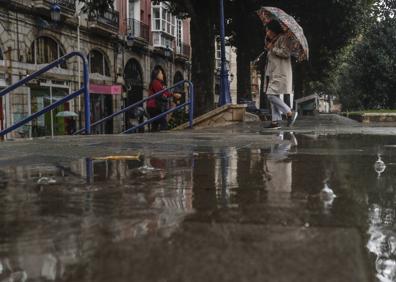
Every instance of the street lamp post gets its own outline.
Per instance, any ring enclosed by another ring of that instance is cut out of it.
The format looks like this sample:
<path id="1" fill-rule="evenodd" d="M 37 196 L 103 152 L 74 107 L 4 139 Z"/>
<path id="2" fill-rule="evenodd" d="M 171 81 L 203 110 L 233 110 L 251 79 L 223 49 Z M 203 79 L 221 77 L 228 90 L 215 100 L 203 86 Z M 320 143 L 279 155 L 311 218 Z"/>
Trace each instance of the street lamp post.
<path id="1" fill-rule="evenodd" d="M 221 51 L 221 59 L 220 82 L 220 89 L 219 106 L 222 106 L 231 103 L 230 88 L 228 77 L 228 70 L 226 67 L 226 63 L 225 40 L 225 27 L 224 4 L 224 0 L 220 0 L 220 29 Z"/>
<path id="2" fill-rule="evenodd" d="M 81 36 L 80 32 L 81 22 L 81 16 L 82 12 L 83 4 L 77 1 L 76 0 L 75 7 L 75 17 L 77 17 L 78 24 L 77 25 L 77 51 L 81 52 Z M 82 111 L 82 102 L 81 95 L 79 95 L 78 98 L 78 117 L 79 129 L 83 128 L 82 121 L 83 112 Z M 76 88 L 80 89 L 81 87 L 81 59 L 77 57 L 77 63 L 78 69 L 77 67 L 78 79 L 78 87 Z"/>

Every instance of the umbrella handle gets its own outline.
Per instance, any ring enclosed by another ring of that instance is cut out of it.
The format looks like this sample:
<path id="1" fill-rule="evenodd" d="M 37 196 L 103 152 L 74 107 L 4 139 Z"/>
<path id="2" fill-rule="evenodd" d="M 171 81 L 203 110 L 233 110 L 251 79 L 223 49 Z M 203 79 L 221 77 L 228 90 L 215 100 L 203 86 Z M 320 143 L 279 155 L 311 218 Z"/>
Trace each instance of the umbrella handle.
<path id="1" fill-rule="evenodd" d="M 258 57 L 257 56 L 255 60 L 253 60 L 253 64 L 256 64 L 267 51 L 262 51 L 264 52 L 260 53 Z"/>

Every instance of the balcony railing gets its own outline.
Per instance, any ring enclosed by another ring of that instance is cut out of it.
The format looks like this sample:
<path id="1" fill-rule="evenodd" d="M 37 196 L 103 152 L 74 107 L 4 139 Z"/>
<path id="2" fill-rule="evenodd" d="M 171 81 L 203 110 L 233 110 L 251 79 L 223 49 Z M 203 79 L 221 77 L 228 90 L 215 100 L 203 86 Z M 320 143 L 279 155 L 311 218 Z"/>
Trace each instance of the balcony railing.
<path id="1" fill-rule="evenodd" d="M 70 10 L 75 11 L 75 2 L 77 1 L 73 0 L 58 0 L 57 3 L 62 7 L 60 8 L 65 8 Z"/>
<path id="2" fill-rule="evenodd" d="M 150 40 L 150 32 L 149 27 L 148 25 L 136 20 L 132 18 L 129 18 L 128 21 L 128 35 L 132 35 L 133 37 L 142 39 L 146 42 L 148 43 Z"/>
<path id="3" fill-rule="evenodd" d="M 176 54 L 179 55 L 183 56 L 187 58 L 190 58 L 191 54 L 191 49 L 190 45 L 182 43 L 184 44 L 181 45 L 176 47 Z"/>
<path id="4" fill-rule="evenodd" d="M 75 0 L 55 0 L 57 1 L 49 0 L 34 0 L 28 2 L 33 3 L 34 8 L 40 9 L 44 12 L 49 11 L 53 3 L 57 3 L 60 7 L 62 13 L 67 14 L 73 15 L 75 11 Z"/>
<path id="5" fill-rule="evenodd" d="M 107 11 L 102 14 L 97 14 L 91 13 L 89 16 L 89 20 L 96 21 L 101 23 L 107 25 L 113 26 L 118 28 L 119 22 L 119 16 L 118 12 L 114 11 Z"/>
<path id="6" fill-rule="evenodd" d="M 103 13 L 104 14 L 94 13 L 90 13 L 88 16 L 88 21 L 95 24 L 99 24 L 105 28 L 108 27 L 112 28 L 114 30 L 118 30 L 119 26 L 119 12 L 110 10 Z"/>

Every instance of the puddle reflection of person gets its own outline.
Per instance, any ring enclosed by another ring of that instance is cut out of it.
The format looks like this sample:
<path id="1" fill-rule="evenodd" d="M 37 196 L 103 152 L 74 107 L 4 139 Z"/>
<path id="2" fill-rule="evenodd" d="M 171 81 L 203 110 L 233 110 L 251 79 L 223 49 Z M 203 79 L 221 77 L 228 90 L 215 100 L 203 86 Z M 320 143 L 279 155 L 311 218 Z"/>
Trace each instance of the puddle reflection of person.
<path id="1" fill-rule="evenodd" d="M 292 161 L 288 159 L 288 155 L 293 147 L 297 146 L 297 140 L 292 132 L 290 132 L 290 140 L 284 140 L 284 133 L 280 132 L 277 137 L 280 143 L 271 146 L 271 150 L 265 162 L 265 174 L 267 185 L 267 190 L 269 193 L 269 197 L 275 197 L 279 196 L 279 193 L 285 193 L 290 194 L 292 191 Z"/>

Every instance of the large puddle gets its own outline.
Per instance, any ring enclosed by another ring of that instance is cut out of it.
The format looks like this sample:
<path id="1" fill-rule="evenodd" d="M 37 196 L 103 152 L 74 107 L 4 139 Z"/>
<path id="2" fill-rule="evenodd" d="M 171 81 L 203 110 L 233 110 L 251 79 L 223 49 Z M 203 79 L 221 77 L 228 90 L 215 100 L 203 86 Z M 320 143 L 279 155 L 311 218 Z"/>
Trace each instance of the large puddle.
<path id="1" fill-rule="evenodd" d="M 182 256 L 185 264 L 190 264 L 187 250 L 195 250 L 194 258 L 199 259 L 201 255 L 193 246 L 204 239 L 208 232 L 201 232 L 200 226 L 215 226 L 219 224 L 231 224 L 235 230 L 241 226 L 266 226 L 302 228 L 355 228 L 361 235 L 369 276 L 372 281 L 396 281 L 396 231 L 395 227 L 396 185 L 396 138 L 353 135 L 335 136 L 295 135 L 286 132 L 278 134 L 279 144 L 260 149 L 252 149 L 248 146 L 226 147 L 222 149 L 198 148 L 192 152 L 186 152 L 183 158 L 141 156 L 140 160 L 94 160 L 86 158 L 65 164 L 47 164 L 31 166 L 2 167 L 0 171 L 0 281 L 197 281 L 184 277 L 175 257 Z M 221 242 L 210 242 L 221 249 Z M 181 245 L 177 243 L 178 237 L 185 241 Z"/>

